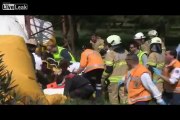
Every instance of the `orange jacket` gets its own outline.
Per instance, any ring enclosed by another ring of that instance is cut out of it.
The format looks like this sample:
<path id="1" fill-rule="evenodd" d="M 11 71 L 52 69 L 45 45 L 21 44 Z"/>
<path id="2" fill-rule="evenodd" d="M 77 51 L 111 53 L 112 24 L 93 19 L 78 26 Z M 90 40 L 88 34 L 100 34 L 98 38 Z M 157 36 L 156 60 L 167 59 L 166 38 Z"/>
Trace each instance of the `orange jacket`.
<path id="1" fill-rule="evenodd" d="M 180 80 L 175 84 L 171 84 L 165 81 L 164 82 L 164 88 L 167 92 L 171 92 L 180 93 Z M 164 69 L 164 71 L 163 75 L 164 75 L 169 78 L 171 73 L 170 74 L 168 68 L 171 67 L 176 68 L 180 68 L 180 62 L 177 60 L 172 61 L 170 64 L 169 64 L 167 68 Z"/>
<path id="2" fill-rule="evenodd" d="M 130 78 L 131 76 L 129 83 L 127 83 L 127 86 L 126 84 L 128 91 L 128 100 L 129 104 L 133 104 L 139 101 L 148 101 L 152 99 L 150 92 L 146 90 L 141 81 L 141 76 L 143 73 L 147 73 L 151 74 L 150 73 L 147 68 L 146 69 L 143 65 L 139 64 L 136 68 L 132 70 L 129 76 Z M 126 74 L 126 80 L 128 80 L 128 76 Z"/>
<path id="3" fill-rule="evenodd" d="M 101 56 L 98 52 L 95 51 L 90 49 L 86 49 L 86 50 L 82 52 L 81 56 L 80 65 L 81 68 L 85 68 L 84 73 L 85 71 L 85 73 L 95 69 L 104 69 L 104 64 L 103 60 Z"/>

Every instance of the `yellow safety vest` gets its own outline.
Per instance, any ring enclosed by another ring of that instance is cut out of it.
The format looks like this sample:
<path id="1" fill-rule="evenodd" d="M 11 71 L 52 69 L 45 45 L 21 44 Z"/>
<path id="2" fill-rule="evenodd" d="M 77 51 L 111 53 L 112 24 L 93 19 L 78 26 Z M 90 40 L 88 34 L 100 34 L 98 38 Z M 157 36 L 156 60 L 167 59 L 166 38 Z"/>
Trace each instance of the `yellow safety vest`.
<path id="1" fill-rule="evenodd" d="M 61 54 L 62 50 L 66 49 L 62 47 L 59 47 L 58 45 L 58 52 L 53 54 L 53 56 L 56 61 L 60 61 L 62 58 Z M 71 61 L 69 62 L 76 62 L 75 58 L 73 56 L 70 52 L 68 52 L 71 57 Z"/>
<path id="2" fill-rule="evenodd" d="M 139 59 L 139 63 L 142 64 L 143 64 L 142 57 L 145 53 L 146 55 L 146 52 L 141 51 L 140 49 L 137 55 Z"/>

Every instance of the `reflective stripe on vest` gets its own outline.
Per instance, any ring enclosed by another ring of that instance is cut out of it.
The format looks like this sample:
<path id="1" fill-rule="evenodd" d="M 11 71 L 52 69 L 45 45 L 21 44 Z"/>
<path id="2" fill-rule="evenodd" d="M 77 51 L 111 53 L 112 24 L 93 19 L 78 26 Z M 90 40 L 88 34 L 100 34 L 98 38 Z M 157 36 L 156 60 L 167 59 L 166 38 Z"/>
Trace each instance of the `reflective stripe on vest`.
<path id="1" fill-rule="evenodd" d="M 121 80 L 123 76 L 111 76 L 108 78 L 110 81 L 111 82 L 117 83 L 120 79 Z M 124 61 L 120 61 L 120 62 L 115 63 L 113 67 L 120 67 L 120 66 L 128 64 Z"/>
<path id="2" fill-rule="evenodd" d="M 146 96 L 138 97 L 134 99 L 130 98 L 132 99 L 128 99 L 129 101 L 129 103 L 135 103 L 139 101 L 147 101 L 151 99 L 152 98 L 151 95 Z"/>
<path id="3" fill-rule="evenodd" d="M 58 45 L 58 52 L 53 54 L 53 56 L 56 61 L 60 61 L 62 58 L 61 54 L 62 50 L 66 49 L 62 47 L 59 47 Z M 71 58 L 71 62 L 76 62 L 75 58 L 74 58 L 70 52 L 68 51 L 69 54 Z"/>
<path id="4" fill-rule="evenodd" d="M 109 81 L 113 83 L 118 83 L 119 80 L 122 80 L 123 76 L 111 76 L 107 79 L 111 80 Z"/>
<path id="5" fill-rule="evenodd" d="M 117 63 L 116 62 L 115 66 L 119 66 L 118 67 L 123 65 L 127 65 L 126 61 L 121 61 Z"/>
<path id="6" fill-rule="evenodd" d="M 108 66 L 113 66 L 113 62 L 111 61 L 109 61 L 105 60 L 105 64 Z"/>
<path id="7" fill-rule="evenodd" d="M 139 59 L 139 63 L 142 64 L 143 64 L 142 57 L 145 53 L 146 55 L 146 52 L 141 51 L 140 49 L 137 55 Z"/>
<path id="8" fill-rule="evenodd" d="M 166 63 L 159 63 L 158 65 L 157 63 L 157 68 L 163 68 L 165 64 Z"/>
<path id="9" fill-rule="evenodd" d="M 94 64 L 94 65 L 86 67 L 84 71 L 85 73 L 89 71 L 94 69 L 95 68 L 100 68 L 104 69 L 104 64 Z"/>

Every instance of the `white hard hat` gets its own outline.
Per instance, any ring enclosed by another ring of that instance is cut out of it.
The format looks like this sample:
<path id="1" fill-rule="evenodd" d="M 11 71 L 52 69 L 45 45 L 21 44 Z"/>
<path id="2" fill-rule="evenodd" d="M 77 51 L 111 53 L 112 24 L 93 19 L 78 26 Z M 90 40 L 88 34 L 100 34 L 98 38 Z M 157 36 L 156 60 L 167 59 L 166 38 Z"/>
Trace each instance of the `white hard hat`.
<path id="1" fill-rule="evenodd" d="M 117 45 L 121 43 L 121 39 L 120 36 L 116 35 L 111 35 L 107 38 L 107 42 L 112 45 L 112 46 Z"/>
<path id="2" fill-rule="evenodd" d="M 142 32 L 139 32 L 135 34 L 134 39 L 141 39 L 146 38 Z"/>
<path id="3" fill-rule="evenodd" d="M 27 40 L 26 44 L 29 44 L 37 46 L 38 44 L 36 40 L 34 39 L 31 39 Z"/>
<path id="4" fill-rule="evenodd" d="M 151 44 L 156 43 L 157 43 L 161 44 L 162 42 L 161 38 L 157 37 L 155 37 L 151 39 Z"/>
<path id="5" fill-rule="evenodd" d="M 148 36 L 151 37 L 157 37 L 158 36 L 158 32 L 155 30 L 151 30 L 148 32 Z"/>

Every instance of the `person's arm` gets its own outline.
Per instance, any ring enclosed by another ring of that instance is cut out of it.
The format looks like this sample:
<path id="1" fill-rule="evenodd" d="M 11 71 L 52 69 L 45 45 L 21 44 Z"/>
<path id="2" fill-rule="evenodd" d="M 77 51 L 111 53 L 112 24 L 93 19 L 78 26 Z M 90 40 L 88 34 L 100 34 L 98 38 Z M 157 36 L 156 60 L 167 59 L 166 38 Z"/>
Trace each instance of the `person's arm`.
<path id="1" fill-rule="evenodd" d="M 172 72 L 170 78 L 167 77 L 161 74 L 159 74 L 160 77 L 167 82 L 171 84 L 174 84 L 178 82 L 178 79 L 180 79 L 180 68 L 175 68 Z"/>
<path id="2" fill-rule="evenodd" d="M 141 80 L 143 85 L 152 95 L 156 100 L 162 99 L 161 96 L 162 95 L 156 86 L 153 82 L 149 74 L 147 73 L 143 73 L 141 77 Z"/>
<path id="3" fill-rule="evenodd" d="M 146 54 L 145 53 L 142 57 L 142 61 L 144 66 L 147 67 L 148 58 Z"/>
<path id="4" fill-rule="evenodd" d="M 85 68 L 86 67 L 88 62 L 86 53 L 84 52 L 81 54 L 80 65 L 78 69 L 79 70 L 74 71 L 74 73 L 78 74 L 82 72 Z"/>
<path id="5" fill-rule="evenodd" d="M 153 67 L 156 67 L 157 64 L 155 63 L 157 63 L 155 54 L 151 53 L 148 57 L 147 67 L 152 74 L 155 73 L 153 71 Z"/>
<path id="6" fill-rule="evenodd" d="M 107 78 L 108 78 L 111 73 L 112 73 L 113 69 L 113 64 L 114 66 L 113 59 L 114 57 L 112 53 L 110 52 L 106 54 L 105 59 L 105 64 L 106 66 L 102 76 L 102 81 L 103 81 Z"/>
<path id="7" fill-rule="evenodd" d="M 154 73 L 161 77 L 162 79 L 171 84 L 174 84 L 179 81 L 177 80 L 180 79 L 180 68 L 174 68 L 174 69 L 171 74 L 170 78 L 167 77 L 161 74 L 161 70 L 157 69 L 158 68 L 153 68 Z"/>
<path id="8" fill-rule="evenodd" d="M 61 53 L 61 56 L 66 60 L 71 61 L 71 57 L 67 49 L 63 49 Z"/>

